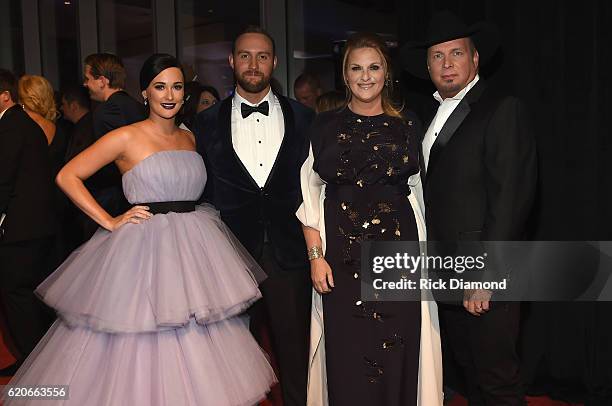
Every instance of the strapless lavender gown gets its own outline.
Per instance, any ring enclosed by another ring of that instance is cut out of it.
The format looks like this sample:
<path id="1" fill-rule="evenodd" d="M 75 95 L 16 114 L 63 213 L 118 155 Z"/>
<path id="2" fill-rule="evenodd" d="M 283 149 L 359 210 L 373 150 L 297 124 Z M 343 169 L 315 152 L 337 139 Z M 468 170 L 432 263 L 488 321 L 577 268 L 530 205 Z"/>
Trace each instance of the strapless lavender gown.
<path id="1" fill-rule="evenodd" d="M 252 337 L 240 313 L 261 296 L 256 283 L 261 270 L 222 222 L 213 207 L 198 206 L 195 212 L 159 214 L 140 224 L 127 224 L 112 233 L 101 229 L 86 243 L 76 250 L 37 290 L 41 298 L 57 311 L 59 317 L 11 381 L 10 385 L 69 385 L 70 400 L 66 401 L 46 401 L 42 404 L 107 406 L 168 406 L 191 405 L 196 406 L 253 405 L 263 398 L 276 379 L 264 353 Z M 206 180 L 206 171 L 201 157 L 193 151 L 161 151 L 148 157 L 123 175 L 123 186 L 126 197 L 131 203 L 196 200 L 201 194 Z M 9 400 L 5 405 L 30 404 L 26 401 Z M 37 406 L 41 401 L 29 401 Z"/>

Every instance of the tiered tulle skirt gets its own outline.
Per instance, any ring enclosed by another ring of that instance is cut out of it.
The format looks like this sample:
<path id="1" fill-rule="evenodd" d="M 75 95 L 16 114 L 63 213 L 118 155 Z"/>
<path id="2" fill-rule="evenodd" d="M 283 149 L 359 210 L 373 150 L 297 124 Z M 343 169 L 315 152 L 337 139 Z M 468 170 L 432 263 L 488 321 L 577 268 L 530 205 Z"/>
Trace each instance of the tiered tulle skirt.
<path id="1" fill-rule="evenodd" d="M 275 380 L 274 374 L 263 352 L 250 334 L 245 319 L 239 315 L 261 296 L 256 284 L 265 275 L 211 208 L 198 207 L 195 212 L 157 215 L 141 224 L 127 224 L 114 232 L 99 230 L 89 241 L 74 252 L 37 290 L 43 301 L 57 310 L 59 318 L 19 370 L 10 385 L 69 385 L 70 400 L 49 402 L 43 404 L 104 406 L 108 405 L 191 405 L 197 406 L 252 405 L 263 398 Z M 5 405 L 29 404 L 28 401 L 9 399 Z"/>

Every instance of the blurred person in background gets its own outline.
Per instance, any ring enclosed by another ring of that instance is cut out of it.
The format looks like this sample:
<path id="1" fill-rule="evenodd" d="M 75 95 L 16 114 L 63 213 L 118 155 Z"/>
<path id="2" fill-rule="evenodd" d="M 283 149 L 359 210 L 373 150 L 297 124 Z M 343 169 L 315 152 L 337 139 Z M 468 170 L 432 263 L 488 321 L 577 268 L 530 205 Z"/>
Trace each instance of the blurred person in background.
<path id="1" fill-rule="evenodd" d="M 221 100 L 218 92 L 213 86 L 203 85 L 196 81 L 186 83 L 185 88 L 185 102 L 182 110 L 177 120 L 182 129 L 187 129 L 191 131 L 195 115 L 211 107 L 219 101 Z"/>
<path id="2" fill-rule="evenodd" d="M 297 77 L 294 83 L 294 94 L 297 101 L 314 110 L 316 109 L 316 102 L 318 97 L 323 93 L 320 80 L 315 74 L 305 72 Z"/>
<path id="3" fill-rule="evenodd" d="M 59 115 L 55 103 L 54 94 L 52 86 L 44 77 L 33 75 L 24 75 L 19 79 L 18 88 L 19 100 L 26 112 L 43 130 L 47 139 L 47 144 L 51 146 L 56 134 L 56 128 L 55 121 Z"/>
<path id="4" fill-rule="evenodd" d="M 93 113 L 93 124 L 94 136 L 97 140 L 110 131 L 145 119 L 145 109 L 142 103 L 135 100 L 124 90 L 127 77 L 127 72 L 119 56 L 107 53 L 99 53 L 86 56 L 84 63 L 84 80 L 83 85 L 88 89 L 91 99 L 100 103 Z M 94 188 L 92 184 L 92 193 L 97 202 L 106 210 L 113 215 L 117 215 L 125 211 L 129 205 L 123 194 L 121 183 L 121 176 L 117 168 L 111 164 L 98 172 Z"/>
<path id="5" fill-rule="evenodd" d="M 8 328 L 5 335 L 19 353 L 13 354 L 17 362 L 1 370 L 0 376 L 11 376 L 33 349 L 50 325 L 53 316 L 35 296 L 34 289 L 48 274 L 48 258 L 51 251 L 56 227 L 52 206 L 52 183 L 48 152 L 48 139 L 43 130 L 30 116 L 35 116 L 49 128 L 53 128 L 41 113 L 27 112 L 16 102 L 18 94 L 16 77 L 9 71 L 0 68 L 0 303 Z M 44 105 L 52 112 L 53 99 L 51 91 L 51 105 Z M 36 78 L 32 82 L 41 83 Z"/>
<path id="6" fill-rule="evenodd" d="M 317 98 L 316 103 L 316 107 L 315 111 L 318 113 L 334 110 L 340 109 L 346 105 L 346 93 L 338 90 L 334 90 L 324 93 Z"/>
<path id="7" fill-rule="evenodd" d="M 92 114 L 90 110 L 91 103 L 87 89 L 80 85 L 72 85 L 63 89 L 61 97 L 61 109 L 63 113 L 63 117 L 73 124 L 69 137 L 64 160 L 65 164 L 95 142 Z M 65 195 L 61 209 L 62 217 L 62 236 L 64 243 L 64 257 L 78 246 L 90 238 L 99 226 L 74 205 Z M 96 175 L 94 175 L 84 183 L 89 187 L 95 186 Z"/>

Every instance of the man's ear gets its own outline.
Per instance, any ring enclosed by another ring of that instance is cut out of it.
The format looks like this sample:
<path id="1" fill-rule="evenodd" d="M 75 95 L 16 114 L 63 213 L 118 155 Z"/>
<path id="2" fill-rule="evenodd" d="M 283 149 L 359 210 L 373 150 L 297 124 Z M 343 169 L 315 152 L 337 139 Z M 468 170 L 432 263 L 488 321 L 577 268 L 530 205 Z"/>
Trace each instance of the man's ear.
<path id="1" fill-rule="evenodd" d="M 273 65 L 273 69 L 276 69 L 277 63 L 277 58 L 278 57 L 274 56 Z"/>
<path id="2" fill-rule="evenodd" d="M 110 81 L 104 76 L 100 76 L 98 79 L 101 81 L 102 87 L 103 88 L 109 88 L 110 86 Z"/>
<path id="3" fill-rule="evenodd" d="M 476 68 L 477 71 L 479 67 L 479 55 L 477 50 L 474 50 L 473 58 L 473 62 Z"/>
<path id="4" fill-rule="evenodd" d="M 234 69 L 234 65 L 233 54 L 229 54 L 228 59 L 229 65 L 231 66 L 232 70 Z"/>

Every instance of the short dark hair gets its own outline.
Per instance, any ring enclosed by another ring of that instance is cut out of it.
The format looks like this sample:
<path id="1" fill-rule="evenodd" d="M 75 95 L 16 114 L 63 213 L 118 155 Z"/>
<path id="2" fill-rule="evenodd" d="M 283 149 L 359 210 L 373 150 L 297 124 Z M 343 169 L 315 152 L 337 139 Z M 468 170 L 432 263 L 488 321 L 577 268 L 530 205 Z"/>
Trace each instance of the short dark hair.
<path id="1" fill-rule="evenodd" d="M 92 76 L 97 79 L 101 76 L 103 76 L 109 80 L 109 87 L 116 89 L 124 88 L 126 83 L 127 73 L 122 61 L 118 56 L 108 53 L 99 53 L 95 54 L 91 54 L 85 58 L 84 64 L 90 66 Z"/>
<path id="2" fill-rule="evenodd" d="M 271 42 L 272 46 L 272 56 L 275 56 L 275 42 L 271 35 L 267 31 L 262 28 L 258 26 L 253 25 L 249 25 L 237 35 L 234 39 L 232 43 L 232 54 L 235 54 L 236 48 L 236 42 L 242 35 L 247 34 L 260 34 L 264 36 Z"/>
<path id="3" fill-rule="evenodd" d="M 157 75 L 166 69 L 174 67 L 179 68 L 184 78 L 184 73 L 181 65 L 178 60 L 173 55 L 158 53 L 150 56 L 144 63 L 140 72 L 140 86 L 141 90 L 145 90 Z"/>
<path id="4" fill-rule="evenodd" d="M 298 76 L 294 82 L 294 89 L 302 86 L 307 84 L 313 89 L 322 89 L 321 82 L 318 76 L 312 73 L 304 72 Z"/>
<path id="5" fill-rule="evenodd" d="M 0 69 L 0 92 L 8 91 L 10 95 L 12 100 L 16 103 L 18 99 L 17 83 L 17 79 L 14 74 L 10 71 L 5 69 Z"/>
<path id="6" fill-rule="evenodd" d="M 81 107 L 89 110 L 91 106 L 91 102 L 89 94 L 87 90 L 84 86 L 80 85 L 70 85 L 62 89 L 61 96 L 65 99 L 67 103 L 71 103 L 75 102 Z"/>

